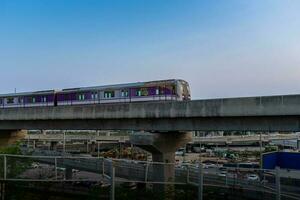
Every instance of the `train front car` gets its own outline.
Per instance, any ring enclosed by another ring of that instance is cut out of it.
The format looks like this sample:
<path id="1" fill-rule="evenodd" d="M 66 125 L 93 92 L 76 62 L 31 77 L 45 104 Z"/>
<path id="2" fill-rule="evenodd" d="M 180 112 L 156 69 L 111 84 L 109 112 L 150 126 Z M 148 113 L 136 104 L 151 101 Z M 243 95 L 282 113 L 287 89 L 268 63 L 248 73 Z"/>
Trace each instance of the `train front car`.
<path id="1" fill-rule="evenodd" d="M 5 108 L 24 107 L 31 107 L 50 106 L 54 106 L 55 96 L 55 92 L 54 90 L 50 90 L 48 91 L 26 92 L 27 93 L 16 93 L 12 94 L 0 95 L 0 108 Z"/>
<path id="2" fill-rule="evenodd" d="M 191 98 L 189 85 L 186 81 L 177 79 L 171 79 L 169 80 L 163 80 L 157 81 L 143 82 L 137 87 L 131 88 L 130 90 L 131 102 L 138 101 L 179 101 L 190 100 Z"/>
<path id="3" fill-rule="evenodd" d="M 179 100 L 186 101 L 191 100 L 191 94 L 189 84 L 187 81 L 183 80 L 176 80 L 177 95 L 178 95 Z"/>
<path id="4" fill-rule="evenodd" d="M 130 88 L 130 92 L 131 102 L 140 101 L 154 101 L 173 100 L 177 100 L 178 97 L 176 93 L 176 81 L 174 80 L 161 80 L 159 81 L 141 82 L 140 85 L 132 88 Z"/>

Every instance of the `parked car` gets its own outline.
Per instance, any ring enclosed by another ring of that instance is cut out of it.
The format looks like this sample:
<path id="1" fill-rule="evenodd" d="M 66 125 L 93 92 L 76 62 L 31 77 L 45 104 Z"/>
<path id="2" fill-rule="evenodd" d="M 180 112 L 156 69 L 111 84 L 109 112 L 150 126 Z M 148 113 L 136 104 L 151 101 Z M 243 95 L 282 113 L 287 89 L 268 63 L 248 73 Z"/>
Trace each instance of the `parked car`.
<path id="1" fill-rule="evenodd" d="M 258 175 L 256 174 L 249 174 L 246 176 L 248 181 L 259 181 L 260 179 Z"/>
<path id="2" fill-rule="evenodd" d="M 220 167 L 219 170 L 223 171 L 227 171 L 227 168 L 225 167 Z"/>
<path id="3" fill-rule="evenodd" d="M 184 152 L 182 151 L 176 151 L 175 154 L 177 156 L 184 156 Z"/>
<path id="4" fill-rule="evenodd" d="M 227 172 L 223 171 L 222 170 L 219 174 L 218 172 L 218 176 L 221 177 L 226 177 L 227 176 Z"/>
<path id="5" fill-rule="evenodd" d="M 39 168 L 41 166 L 37 163 L 33 163 L 31 164 L 32 168 Z"/>
<path id="6" fill-rule="evenodd" d="M 175 153 L 176 156 L 184 156 L 185 152 L 185 148 L 179 148 Z"/>
<path id="7" fill-rule="evenodd" d="M 72 173 L 78 173 L 79 171 L 80 170 L 74 169 L 72 169 Z"/>
<path id="8" fill-rule="evenodd" d="M 203 168 L 207 169 L 208 168 L 214 168 L 217 166 L 215 164 L 211 163 L 205 163 L 204 165 L 203 163 Z"/>

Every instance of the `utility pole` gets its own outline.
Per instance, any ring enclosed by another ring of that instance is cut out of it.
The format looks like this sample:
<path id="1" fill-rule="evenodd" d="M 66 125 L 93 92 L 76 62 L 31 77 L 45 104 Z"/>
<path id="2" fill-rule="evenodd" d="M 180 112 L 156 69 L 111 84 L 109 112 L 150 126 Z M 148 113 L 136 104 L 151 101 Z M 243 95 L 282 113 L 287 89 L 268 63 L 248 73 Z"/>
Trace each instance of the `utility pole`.
<path id="1" fill-rule="evenodd" d="M 262 132 L 260 132 L 260 168 L 263 168 L 262 164 L 263 166 L 262 155 Z"/>
<path id="2" fill-rule="evenodd" d="M 198 171 L 198 200 L 203 200 L 203 168 L 202 163 L 199 162 Z"/>
<path id="3" fill-rule="evenodd" d="M 65 149 L 66 151 L 65 146 L 66 138 L 66 134 L 64 130 L 63 133 L 63 154 L 65 154 Z"/>
<path id="4" fill-rule="evenodd" d="M 98 140 L 97 143 L 98 144 L 97 147 L 97 155 L 99 159 L 100 156 L 100 144 Z"/>

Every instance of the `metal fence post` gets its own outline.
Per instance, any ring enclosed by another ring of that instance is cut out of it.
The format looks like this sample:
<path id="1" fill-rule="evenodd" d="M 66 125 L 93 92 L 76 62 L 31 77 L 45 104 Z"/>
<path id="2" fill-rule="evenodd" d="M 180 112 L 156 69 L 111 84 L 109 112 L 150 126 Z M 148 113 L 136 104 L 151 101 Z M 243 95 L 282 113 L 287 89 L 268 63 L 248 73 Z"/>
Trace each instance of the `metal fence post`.
<path id="1" fill-rule="evenodd" d="M 57 181 L 58 177 L 57 174 L 58 176 L 57 171 L 57 157 L 55 157 L 55 178 Z"/>
<path id="2" fill-rule="evenodd" d="M 27 137 L 28 137 L 27 140 L 27 148 L 29 148 L 30 144 L 30 134 L 28 134 Z"/>
<path id="3" fill-rule="evenodd" d="M 226 187 L 228 184 L 228 176 L 227 178 L 228 174 L 228 169 L 226 167 L 226 171 L 225 182 Z"/>
<path id="4" fill-rule="evenodd" d="M 4 172 L 3 176 L 4 175 L 3 177 L 5 181 L 7 177 L 7 158 L 5 154 L 4 156 L 4 167 L 3 165 L 4 169 L 3 174 Z"/>
<path id="5" fill-rule="evenodd" d="M 276 200 L 280 200 L 281 198 L 281 194 L 280 179 L 280 168 L 278 167 L 276 167 Z"/>
<path id="6" fill-rule="evenodd" d="M 189 184 L 189 180 L 190 168 L 188 164 L 187 166 L 187 175 L 186 180 L 187 184 Z"/>
<path id="7" fill-rule="evenodd" d="M 198 200 L 203 200 L 203 168 L 201 163 L 199 163 L 198 172 Z"/>
<path id="8" fill-rule="evenodd" d="M 148 176 L 149 169 L 149 165 L 148 161 L 146 165 L 145 176 L 145 181 L 147 184 Z"/>
<path id="9" fill-rule="evenodd" d="M 98 140 L 97 145 L 97 156 L 99 159 L 100 155 L 100 145 Z"/>
<path id="10" fill-rule="evenodd" d="M 67 132 L 63 131 L 63 152 L 64 156 L 66 152 L 66 133 Z"/>
<path id="11" fill-rule="evenodd" d="M 110 200 L 115 200 L 115 167 L 113 162 L 111 162 L 111 187 Z"/>
<path id="12" fill-rule="evenodd" d="M 105 160 L 106 159 L 102 158 L 102 177 L 106 176 L 105 175 Z"/>

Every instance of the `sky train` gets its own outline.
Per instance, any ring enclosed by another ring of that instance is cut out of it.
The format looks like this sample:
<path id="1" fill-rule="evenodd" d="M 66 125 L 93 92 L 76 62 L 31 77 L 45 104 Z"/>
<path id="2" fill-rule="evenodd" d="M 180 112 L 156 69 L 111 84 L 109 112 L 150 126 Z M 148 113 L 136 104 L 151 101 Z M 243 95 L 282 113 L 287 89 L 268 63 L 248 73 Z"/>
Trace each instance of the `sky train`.
<path id="1" fill-rule="evenodd" d="M 182 101 L 190 100 L 191 98 L 190 90 L 188 82 L 178 79 L 172 79 L 168 80 L 164 80 L 132 83 L 90 87 L 73 88 L 60 90 L 52 90 L 32 92 L 7 94 L 0 95 L 0 108 L 19 107 L 51 106 L 73 105 L 86 104 L 116 103 L 127 102 L 150 101 L 161 101 L 165 100 Z"/>

